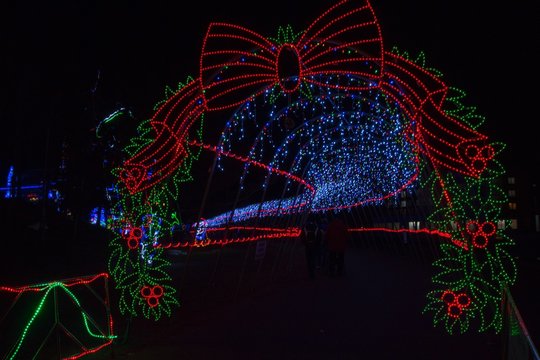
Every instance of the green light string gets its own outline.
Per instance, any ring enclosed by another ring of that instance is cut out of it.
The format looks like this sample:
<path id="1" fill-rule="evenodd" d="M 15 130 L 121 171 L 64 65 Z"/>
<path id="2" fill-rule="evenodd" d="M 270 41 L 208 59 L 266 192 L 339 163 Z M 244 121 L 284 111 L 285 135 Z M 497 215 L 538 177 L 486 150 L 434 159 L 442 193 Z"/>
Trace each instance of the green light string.
<path id="1" fill-rule="evenodd" d="M 171 234 L 173 227 L 181 225 L 180 216 L 171 205 L 179 200 L 181 183 L 193 181 L 191 168 L 198 159 L 203 149 L 187 145 L 193 138 L 202 143 L 204 120 L 204 113 L 198 125 L 193 127 L 184 145 L 188 155 L 176 172 L 159 185 L 146 192 L 130 194 L 120 186 L 116 187 L 119 199 L 113 210 L 113 222 L 109 227 L 115 235 L 109 244 L 111 252 L 108 263 L 109 271 L 121 293 L 119 307 L 122 314 L 128 313 L 135 316 L 141 313 L 147 318 L 158 320 L 164 313 L 170 316 L 172 307 L 180 304 L 174 296 L 176 290 L 168 284 L 172 279 L 165 270 L 171 265 L 163 256 L 163 249 L 153 248 L 152 239 Z M 154 140 L 154 131 L 151 125 L 151 120 L 139 124 L 138 133 L 125 148 L 124 152 L 129 156 L 133 156 Z M 156 306 L 149 306 L 148 299 L 141 297 L 140 292 L 144 286 L 162 285 L 164 291 Z M 290 25 L 279 28 L 275 40 L 277 44 L 290 43 L 296 40 L 301 33 L 295 33 Z M 132 242 L 130 248 L 121 234 L 125 227 L 132 228 L 140 228 L 144 234 L 138 242 Z M 184 84 L 180 82 L 176 90 L 166 86 L 164 99 L 156 104 L 155 110 L 194 79 L 189 76 Z M 309 87 L 303 84 L 300 91 L 308 96 L 312 93 Z M 282 94 L 276 87 L 274 91 L 276 98 Z M 116 178 L 120 169 L 114 169 L 113 174 Z M 149 214 L 152 218 L 151 223 L 147 221 Z"/>
<path id="2" fill-rule="evenodd" d="M 446 97 L 446 107 L 445 112 L 449 115 L 461 121 L 472 129 L 477 130 L 486 120 L 484 116 L 478 114 L 476 106 L 466 106 L 462 103 L 466 95 L 464 91 L 454 87 L 449 87 L 448 93 Z"/>
<path id="3" fill-rule="evenodd" d="M 279 45 L 294 43 L 298 38 L 304 31 L 297 32 L 295 33 L 292 26 L 289 24 L 285 26 L 280 26 L 278 27 L 277 36 L 275 37 L 269 37 L 269 40 L 273 42 L 274 44 Z"/>
<path id="4" fill-rule="evenodd" d="M 155 104 L 153 108 L 154 112 L 155 111 L 162 105 L 168 101 L 168 99 L 175 95 L 175 94 L 191 82 L 194 81 L 194 77 L 188 76 L 185 82 L 179 82 L 176 90 L 170 87 L 171 86 L 166 86 L 164 92 L 164 98 L 160 101 Z"/>
<path id="5" fill-rule="evenodd" d="M 81 305 L 79 301 L 76 297 L 63 283 L 57 282 L 53 282 L 44 287 L 45 293 L 42 298 L 30 319 L 22 332 L 21 336 L 17 342 L 17 345 L 13 353 L 9 359 L 14 359 L 18 353 L 28 333 L 32 324 L 39 314 L 50 292 L 55 288 L 59 287 L 67 293 L 72 299 L 78 307 L 82 309 Z M 105 339 L 110 340 L 116 338 L 116 335 L 101 335 L 93 333 L 90 328 L 87 316 L 81 309 L 81 313 L 86 330 L 89 335 L 95 338 Z"/>
<path id="6" fill-rule="evenodd" d="M 498 333 L 502 330 L 502 313 L 500 307 L 503 288 L 515 282 L 517 272 L 515 263 L 508 249 L 514 242 L 504 233 L 509 226 L 509 221 L 502 218 L 501 209 L 507 202 L 507 196 L 497 184 L 497 180 L 504 176 L 505 171 L 501 163 L 493 157 L 482 174 L 477 178 L 466 177 L 450 173 L 441 173 L 435 170 L 422 182 L 422 187 L 430 189 L 435 209 L 428 219 L 437 229 L 451 234 L 452 242 L 440 244 L 441 257 L 433 263 L 436 273 L 431 280 L 438 289 L 427 293 L 427 303 L 422 312 L 434 312 L 434 326 L 442 324 L 450 335 L 457 331 L 462 333 L 468 330 L 472 321 L 477 321 L 479 333 L 491 329 Z M 450 87 L 445 102 L 445 111 L 449 115 L 475 130 L 484 123 L 485 118 L 476 112 L 476 107 L 464 106 L 465 91 Z M 463 294 L 463 298 L 469 298 L 471 303 L 464 307 L 455 301 L 447 301 L 443 298 L 446 293 Z M 495 156 L 505 149 L 505 143 L 493 142 L 485 146 L 491 147 Z M 425 58 L 422 54 L 414 61 L 425 67 Z M 420 164 L 424 168 L 429 165 L 424 158 Z M 489 237 L 482 231 L 482 227 L 489 229 Z"/>
<path id="7" fill-rule="evenodd" d="M 433 282 L 439 289 L 427 294 L 428 301 L 423 312 L 434 312 L 434 325 L 443 324 L 450 334 L 458 329 L 462 333 L 468 330 L 472 319 L 479 322 L 479 331 L 494 330 L 498 333 L 502 327 L 502 314 L 499 307 L 504 286 L 514 284 L 516 277 L 516 266 L 507 248 L 515 244 L 504 232 L 510 222 L 501 219 L 501 208 L 507 201 L 506 195 L 495 182 L 504 175 L 505 171 L 501 163 L 493 157 L 484 171 L 478 179 L 451 174 L 444 174 L 434 171 L 424 180 L 422 187 L 430 189 L 436 210 L 427 218 L 437 229 L 451 234 L 453 242 L 440 244 L 442 257 L 432 264 L 438 271 L 433 278 Z M 485 117 L 478 114 L 476 107 L 463 105 L 466 93 L 459 89 L 450 87 L 444 102 L 445 113 L 476 131 L 485 121 Z M 438 77 L 442 77 L 442 73 L 435 69 L 426 67 L 426 56 L 422 52 L 414 59 L 406 52 L 393 47 L 392 52 L 412 61 Z M 442 297 L 449 290 L 453 294 L 462 293 L 472 301 L 465 307 L 453 302 L 445 302 Z M 466 230 L 470 224 L 483 225 L 495 230 L 490 236 L 477 237 Z M 504 150 L 506 144 L 494 142 L 487 145 L 497 155 Z M 427 165 L 426 158 L 420 163 L 424 169 Z M 476 238 L 482 239 L 481 247 L 475 242 Z M 499 224 L 505 224 L 503 228 L 499 228 Z"/>
<path id="8" fill-rule="evenodd" d="M 437 69 L 432 67 L 428 67 L 426 61 L 426 56 L 423 51 L 419 52 L 416 58 L 412 58 L 410 54 L 407 51 L 401 50 L 396 46 L 393 46 L 390 51 L 391 52 L 405 59 L 413 62 L 437 77 L 442 77 L 443 73 Z"/>
<path id="9" fill-rule="evenodd" d="M 115 186 L 119 198 L 112 210 L 112 221 L 109 227 L 114 235 L 109 244 L 110 251 L 108 269 L 120 293 L 119 307 L 122 314 L 128 313 L 134 316 L 142 314 L 147 318 L 160 319 L 164 314 L 171 316 L 172 306 L 178 306 L 179 302 L 175 297 L 176 290 L 168 284 L 172 281 L 166 270 L 170 266 L 170 262 L 164 258 L 164 251 L 154 247 L 154 241 L 159 238 L 171 235 L 172 229 L 182 224 L 180 214 L 172 207 L 180 196 L 180 184 L 193 180 L 191 169 L 200 156 L 202 148 L 187 145 L 193 138 L 202 143 L 204 115 L 200 119 L 197 126 L 193 126 L 185 141 L 187 156 L 176 171 L 158 186 L 147 191 L 132 195 L 120 185 Z M 155 139 L 150 119 L 140 124 L 138 128 L 138 136 L 133 138 L 123 151 L 129 156 L 133 156 Z M 149 300 L 141 296 L 140 292 L 143 287 L 159 285 L 163 288 L 163 294 L 158 299 L 157 305 L 149 306 Z M 166 86 L 164 102 L 193 79 L 188 78 L 185 84 L 181 83 L 176 91 Z M 140 229 L 142 235 L 137 238 L 131 237 L 127 239 L 121 233 L 135 229 Z M 113 175 L 117 177 L 120 169 L 113 169 Z"/>

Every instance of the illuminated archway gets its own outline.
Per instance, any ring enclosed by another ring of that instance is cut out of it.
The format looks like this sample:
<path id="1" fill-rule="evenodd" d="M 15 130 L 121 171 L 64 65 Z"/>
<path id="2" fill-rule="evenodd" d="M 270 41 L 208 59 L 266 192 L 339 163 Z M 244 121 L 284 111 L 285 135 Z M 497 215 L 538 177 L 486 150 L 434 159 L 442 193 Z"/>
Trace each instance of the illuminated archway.
<path id="1" fill-rule="evenodd" d="M 464 93 L 445 84 L 437 71 L 426 67 L 423 55 L 413 59 L 395 49 L 384 49 L 380 27 L 368 0 L 342 0 L 326 11 L 304 31 L 295 34 L 291 27 L 280 28 L 276 38 L 266 38 L 244 27 L 222 23 L 211 23 L 202 46 L 199 77 L 189 79 L 159 104 L 153 118 L 140 125 L 139 134 L 125 150 L 129 157 L 117 171 L 120 200 L 116 209 L 110 271 L 122 293 L 121 311 L 158 318 L 178 304 L 162 254 L 166 247 L 200 247 L 271 238 L 298 237 L 302 213 L 337 211 L 366 206 L 379 206 L 398 197 L 402 193 L 426 189 L 432 194 L 432 210 L 426 221 L 431 227 L 418 230 L 440 237 L 442 257 L 435 262 L 434 290 L 427 295 L 426 312 L 433 312 L 435 324 L 444 323 L 448 331 L 466 331 L 472 319 L 477 319 L 480 330 L 500 330 L 502 318 L 498 309 L 503 287 L 515 281 L 515 266 L 506 248 L 514 243 L 505 234 L 501 210 L 506 195 L 493 182 L 505 172 L 495 157 L 504 148 L 504 144 L 493 142 L 477 130 L 484 120 L 474 109 L 463 105 Z M 210 152 L 214 157 L 212 172 L 207 178 L 202 202 L 193 220 L 193 241 L 170 240 L 172 230 L 187 224 L 181 220 L 184 215 L 170 205 L 182 200 L 182 188 L 192 179 L 201 155 Z M 212 175 L 215 170 L 224 171 L 234 169 L 239 172 L 236 195 L 231 199 L 231 208 L 224 210 L 207 203 L 208 192 L 212 185 Z M 241 195 L 253 184 L 262 192 L 260 201 L 251 201 Z M 381 231 L 374 228 L 364 227 L 356 231 Z"/>

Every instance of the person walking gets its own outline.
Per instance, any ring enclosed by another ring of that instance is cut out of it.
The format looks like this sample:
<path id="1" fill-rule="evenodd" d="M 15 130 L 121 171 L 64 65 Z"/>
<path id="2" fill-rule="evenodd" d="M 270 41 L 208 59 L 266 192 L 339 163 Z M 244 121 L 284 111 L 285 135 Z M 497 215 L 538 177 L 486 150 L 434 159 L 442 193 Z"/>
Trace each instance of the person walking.
<path id="1" fill-rule="evenodd" d="M 306 259 L 308 270 L 308 274 L 311 279 L 315 279 L 315 270 L 317 259 L 317 238 L 319 234 L 319 229 L 316 222 L 314 221 L 313 217 L 310 216 L 302 230 L 302 238 L 305 248 Z"/>
<path id="2" fill-rule="evenodd" d="M 344 271 L 344 261 L 346 248 L 348 247 L 349 235 L 348 229 L 342 219 L 335 216 L 328 226 L 327 233 L 327 243 L 329 255 L 329 276 L 342 276 Z"/>

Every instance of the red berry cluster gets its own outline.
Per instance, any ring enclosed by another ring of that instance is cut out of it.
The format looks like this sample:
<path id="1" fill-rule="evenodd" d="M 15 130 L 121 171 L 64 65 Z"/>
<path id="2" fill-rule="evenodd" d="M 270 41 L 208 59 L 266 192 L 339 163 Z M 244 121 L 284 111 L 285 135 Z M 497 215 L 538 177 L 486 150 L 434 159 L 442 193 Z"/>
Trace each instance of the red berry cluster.
<path id="1" fill-rule="evenodd" d="M 492 159 L 495 155 L 495 151 L 492 146 L 488 145 L 481 147 L 481 148 L 476 145 L 468 145 L 465 151 L 465 155 L 469 158 L 471 166 L 476 172 L 480 173 L 484 171 L 487 166 L 487 162 Z"/>
<path id="2" fill-rule="evenodd" d="M 486 222 L 480 223 L 476 221 L 468 221 L 466 229 L 472 239 L 472 243 L 474 247 L 482 249 L 487 247 L 489 238 L 494 235 L 495 235 L 496 231 L 496 225 L 492 222 Z"/>
<path id="3" fill-rule="evenodd" d="M 441 300 L 447 304 L 447 312 L 449 317 L 458 318 L 462 313 L 463 309 L 468 307 L 472 301 L 467 294 L 463 293 L 459 293 L 457 294 L 450 290 L 446 290 L 441 296 Z"/>
<path id="4" fill-rule="evenodd" d="M 141 228 L 139 227 L 135 227 L 127 226 L 129 227 L 125 227 L 122 231 L 122 237 L 127 241 L 127 245 L 129 249 L 133 250 L 138 248 L 143 232 Z"/>
<path id="5" fill-rule="evenodd" d="M 148 305 L 153 308 L 159 304 L 159 299 L 163 296 L 164 292 L 163 287 L 159 285 L 152 286 L 148 286 L 146 285 L 141 288 L 141 293 L 142 297 L 146 300 Z"/>
<path id="6" fill-rule="evenodd" d="M 146 170 L 143 167 L 135 165 L 131 165 L 127 167 L 121 171 L 119 175 L 121 181 L 123 181 L 126 186 L 128 190 L 131 194 L 135 193 L 136 188 L 140 185 L 146 174 Z"/>

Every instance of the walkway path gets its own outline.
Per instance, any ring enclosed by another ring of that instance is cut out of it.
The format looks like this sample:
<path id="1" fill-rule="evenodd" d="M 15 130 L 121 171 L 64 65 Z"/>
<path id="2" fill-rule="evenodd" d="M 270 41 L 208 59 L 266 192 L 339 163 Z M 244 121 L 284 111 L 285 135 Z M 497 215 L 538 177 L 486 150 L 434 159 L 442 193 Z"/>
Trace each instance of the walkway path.
<path id="1" fill-rule="evenodd" d="M 464 335 L 449 336 L 442 327 L 433 328 L 431 315 L 421 315 L 426 293 L 431 289 L 429 266 L 415 263 L 410 257 L 394 255 L 388 256 L 353 247 L 346 255 L 346 275 L 342 278 L 331 278 L 319 273 L 315 280 L 308 279 L 300 248 L 296 250 L 297 261 L 289 278 L 274 282 L 250 295 L 238 297 L 237 301 L 216 301 L 186 302 L 169 318 L 158 322 L 142 319 L 133 320 L 126 343 L 113 346 L 114 355 L 108 350 L 87 357 L 87 359 L 158 359 L 248 359 L 252 360 L 275 359 L 392 359 L 438 360 L 501 359 L 497 337 L 470 331 Z"/>

